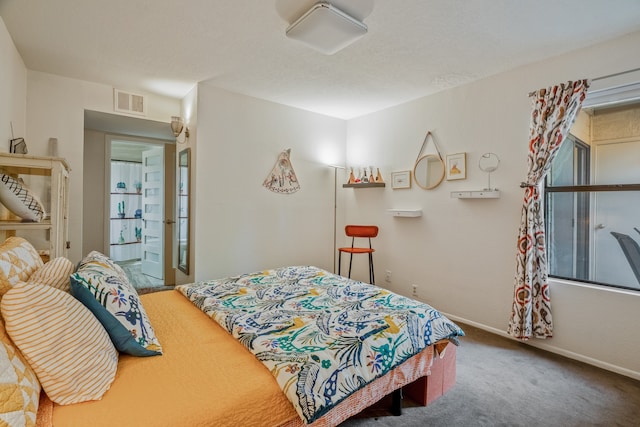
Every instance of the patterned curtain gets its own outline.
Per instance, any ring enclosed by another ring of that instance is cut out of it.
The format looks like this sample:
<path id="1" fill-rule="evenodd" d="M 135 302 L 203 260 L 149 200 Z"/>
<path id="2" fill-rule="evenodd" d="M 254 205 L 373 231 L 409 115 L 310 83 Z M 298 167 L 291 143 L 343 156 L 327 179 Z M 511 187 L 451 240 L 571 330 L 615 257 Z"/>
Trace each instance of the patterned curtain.
<path id="1" fill-rule="evenodd" d="M 586 95 L 589 84 L 589 80 L 581 80 L 538 90 L 532 94 L 532 112 L 529 141 L 527 182 L 521 185 L 525 190 L 517 247 L 516 271 L 512 312 L 507 333 L 519 339 L 552 337 L 553 331 L 549 290 L 547 279 L 547 262 L 544 221 L 541 196 L 541 185 L 550 168 L 553 159 L 571 127 Z"/>

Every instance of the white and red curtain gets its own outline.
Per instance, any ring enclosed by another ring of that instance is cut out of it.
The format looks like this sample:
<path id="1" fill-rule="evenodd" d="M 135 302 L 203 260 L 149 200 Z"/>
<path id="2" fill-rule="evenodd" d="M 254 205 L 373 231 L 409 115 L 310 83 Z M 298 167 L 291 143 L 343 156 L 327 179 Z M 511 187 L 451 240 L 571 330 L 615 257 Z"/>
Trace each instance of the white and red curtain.
<path id="1" fill-rule="evenodd" d="M 548 278 L 544 220 L 541 189 L 542 183 L 561 144 L 567 135 L 584 100 L 589 86 L 588 79 L 574 82 L 570 81 L 556 86 L 541 89 L 531 94 L 532 106 L 528 152 L 528 163 L 527 182 L 522 184 L 525 189 L 517 246 L 516 269 L 513 306 L 508 331 L 511 336 L 520 339 L 553 337 L 553 329 Z"/>

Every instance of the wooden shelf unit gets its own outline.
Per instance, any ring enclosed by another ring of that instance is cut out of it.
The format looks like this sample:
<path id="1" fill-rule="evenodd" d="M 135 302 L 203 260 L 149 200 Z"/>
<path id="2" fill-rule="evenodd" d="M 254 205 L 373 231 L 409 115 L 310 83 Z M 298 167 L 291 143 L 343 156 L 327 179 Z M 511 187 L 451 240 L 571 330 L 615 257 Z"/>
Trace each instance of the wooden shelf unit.
<path id="1" fill-rule="evenodd" d="M 16 178 L 22 178 L 28 186 L 43 204 L 46 214 L 45 219 L 40 222 L 27 222 L 22 220 L 0 204 L 0 238 L 5 239 L 11 236 L 27 234 L 26 238 L 33 244 L 42 256 L 51 259 L 62 256 L 67 256 L 71 243 L 68 238 L 69 194 L 69 166 L 64 158 L 47 157 L 7 153 L 0 153 L 0 170 Z M 30 176 L 41 177 L 42 188 L 33 188 L 30 182 Z"/>

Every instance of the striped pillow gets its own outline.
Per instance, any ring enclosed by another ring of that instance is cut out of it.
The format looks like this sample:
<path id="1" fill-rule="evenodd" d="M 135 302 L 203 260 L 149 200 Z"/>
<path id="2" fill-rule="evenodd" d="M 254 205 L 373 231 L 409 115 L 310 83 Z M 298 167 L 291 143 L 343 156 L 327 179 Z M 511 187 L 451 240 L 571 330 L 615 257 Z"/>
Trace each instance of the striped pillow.
<path id="1" fill-rule="evenodd" d="M 21 284 L 14 287 L 5 294 L 0 306 L 6 325 L 6 331 L 35 372 L 44 390 L 52 401 L 59 404 L 67 404 L 100 399 L 109 388 L 115 377 L 118 359 L 118 354 L 103 327 L 87 309 L 69 294 L 49 286 Z"/>
<path id="2" fill-rule="evenodd" d="M 70 294 L 70 276 L 74 270 L 74 264 L 65 257 L 58 257 L 49 261 L 31 275 L 26 284 L 48 285 L 66 292 Z"/>

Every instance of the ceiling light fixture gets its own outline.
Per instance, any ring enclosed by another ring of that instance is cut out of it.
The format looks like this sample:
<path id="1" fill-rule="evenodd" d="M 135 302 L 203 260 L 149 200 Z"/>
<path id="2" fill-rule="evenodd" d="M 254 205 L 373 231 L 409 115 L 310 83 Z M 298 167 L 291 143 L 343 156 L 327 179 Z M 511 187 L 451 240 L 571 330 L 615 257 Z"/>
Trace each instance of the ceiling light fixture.
<path id="1" fill-rule="evenodd" d="M 367 26 L 363 23 L 328 3 L 324 2 L 320 2 L 316 4 L 286 29 L 286 36 L 299 41 L 327 55 L 331 55 L 351 44 L 367 33 Z"/>

